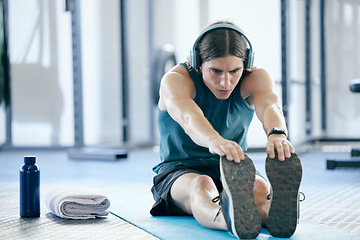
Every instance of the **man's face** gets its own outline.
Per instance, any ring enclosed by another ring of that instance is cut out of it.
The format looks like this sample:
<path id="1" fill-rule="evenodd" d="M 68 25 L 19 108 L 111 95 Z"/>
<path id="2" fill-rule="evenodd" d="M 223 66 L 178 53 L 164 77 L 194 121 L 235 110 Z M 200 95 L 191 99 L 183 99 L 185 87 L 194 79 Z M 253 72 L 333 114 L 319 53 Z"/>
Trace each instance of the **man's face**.
<path id="1" fill-rule="evenodd" d="M 238 83 L 243 72 L 243 61 L 241 58 L 231 55 L 226 55 L 228 56 L 213 59 L 203 63 L 200 69 L 202 73 L 203 79 L 205 84 L 217 99 L 227 99 L 230 95 Z"/>

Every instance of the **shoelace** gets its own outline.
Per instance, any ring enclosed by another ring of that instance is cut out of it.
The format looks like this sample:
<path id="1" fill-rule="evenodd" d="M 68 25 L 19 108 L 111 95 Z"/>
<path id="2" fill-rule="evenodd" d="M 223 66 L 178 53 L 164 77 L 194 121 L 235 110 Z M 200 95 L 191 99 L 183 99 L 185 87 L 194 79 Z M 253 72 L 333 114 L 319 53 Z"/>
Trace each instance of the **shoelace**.
<path id="1" fill-rule="evenodd" d="M 212 202 L 215 203 L 219 201 L 220 199 L 220 195 L 212 199 Z M 221 211 L 221 207 L 220 207 L 213 221 L 215 222 L 217 217 L 218 217 Z"/>
<path id="2" fill-rule="evenodd" d="M 220 195 L 219 195 L 211 200 L 213 201 L 211 202 L 215 203 L 219 201 L 220 199 Z"/>
<path id="3" fill-rule="evenodd" d="M 304 193 L 303 192 L 299 192 L 299 201 L 301 202 L 305 201 L 306 198 Z M 300 194 L 303 198 L 301 200 L 300 198 Z"/>
<path id="4" fill-rule="evenodd" d="M 298 199 L 299 200 L 298 203 L 298 214 L 297 222 L 299 225 L 300 219 L 300 202 L 306 201 L 305 200 L 305 194 L 303 192 L 299 192 Z M 301 199 L 300 196 L 304 197 Z"/>

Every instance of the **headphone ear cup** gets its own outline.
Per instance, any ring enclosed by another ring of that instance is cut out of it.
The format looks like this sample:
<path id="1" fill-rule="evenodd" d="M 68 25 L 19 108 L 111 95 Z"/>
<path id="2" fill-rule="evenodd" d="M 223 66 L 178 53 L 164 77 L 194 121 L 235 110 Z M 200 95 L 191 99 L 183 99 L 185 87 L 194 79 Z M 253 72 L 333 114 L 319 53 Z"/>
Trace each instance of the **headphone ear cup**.
<path id="1" fill-rule="evenodd" d="M 247 49 L 246 52 L 246 58 L 244 62 L 244 68 L 246 69 L 250 68 L 248 67 L 249 63 L 249 49 Z"/>
<path id="2" fill-rule="evenodd" d="M 198 68 L 199 66 L 199 55 L 197 51 L 195 50 L 191 50 L 190 53 L 190 65 L 194 68 Z"/>
<path id="3" fill-rule="evenodd" d="M 254 57 L 254 55 L 251 49 L 247 49 L 246 52 L 247 58 L 245 62 L 244 63 L 246 69 L 250 69 L 253 65 Z"/>

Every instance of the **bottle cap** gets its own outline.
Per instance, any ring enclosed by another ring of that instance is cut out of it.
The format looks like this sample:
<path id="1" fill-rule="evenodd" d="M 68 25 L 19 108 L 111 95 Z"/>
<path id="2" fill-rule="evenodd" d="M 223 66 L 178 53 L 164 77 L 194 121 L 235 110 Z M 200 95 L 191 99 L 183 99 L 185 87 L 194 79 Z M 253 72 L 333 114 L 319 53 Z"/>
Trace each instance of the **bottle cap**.
<path id="1" fill-rule="evenodd" d="M 34 156 L 25 156 L 24 159 L 24 163 L 27 164 L 35 164 L 36 160 L 36 157 Z"/>

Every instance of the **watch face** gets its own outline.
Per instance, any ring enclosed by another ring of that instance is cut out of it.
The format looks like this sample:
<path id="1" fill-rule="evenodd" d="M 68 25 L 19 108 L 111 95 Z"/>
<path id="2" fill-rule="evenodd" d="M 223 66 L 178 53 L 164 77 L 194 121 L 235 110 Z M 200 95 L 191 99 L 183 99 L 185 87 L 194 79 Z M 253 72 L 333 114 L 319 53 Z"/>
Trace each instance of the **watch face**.
<path id="1" fill-rule="evenodd" d="M 286 135 L 286 133 L 284 129 L 278 128 L 276 128 L 276 127 L 272 129 L 268 135 L 269 136 L 272 134 L 282 134 Z"/>
<path id="2" fill-rule="evenodd" d="M 274 128 L 274 132 L 279 133 L 285 133 L 285 130 L 280 128 Z"/>

